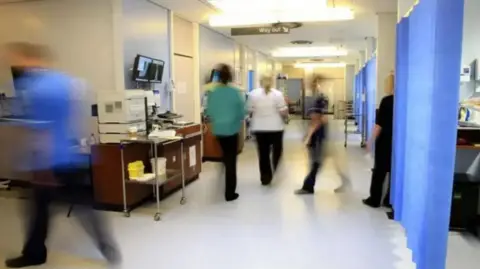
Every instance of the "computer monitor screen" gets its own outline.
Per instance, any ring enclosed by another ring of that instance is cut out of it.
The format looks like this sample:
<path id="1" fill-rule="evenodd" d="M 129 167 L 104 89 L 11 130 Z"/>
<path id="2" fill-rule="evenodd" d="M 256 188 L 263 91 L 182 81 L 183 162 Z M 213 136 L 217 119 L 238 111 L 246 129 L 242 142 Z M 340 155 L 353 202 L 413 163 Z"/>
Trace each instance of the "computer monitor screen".
<path id="1" fill-rule="evenodd" d="M 12 66 L 11 69 L 13 84 L 14 88 L 16 92 L 24 90 L 21 85 L 20 81 L 19 80 L 25 75 L 25 71 L 23 67 Z"/>
<path id="2" fill-rule="evenodd" d="M 219 72 L 217 70 L 213 69 L 211 72 L 210 78 L 210 82 L 219 82 Z"/>
<path id="3" fill-rule="evenodd" d="M 161 60 L 153 59 L 152 60 L 152 64 L 151 62 L 148 78 L 149 76 L 149 81 L 153 83 L 160 83 L 162 82 L 164 69 L 165 62 Z"/>
<path id="4" fill-rule="evenodd" d="M 133 80 L 138 81 L 144 82 L 148 82 L 149 80 L 149 70 L 150 70 L 153 59 L 144 56 L 138 55 L 137 55 L 134 66 L 133 71 Z"/>

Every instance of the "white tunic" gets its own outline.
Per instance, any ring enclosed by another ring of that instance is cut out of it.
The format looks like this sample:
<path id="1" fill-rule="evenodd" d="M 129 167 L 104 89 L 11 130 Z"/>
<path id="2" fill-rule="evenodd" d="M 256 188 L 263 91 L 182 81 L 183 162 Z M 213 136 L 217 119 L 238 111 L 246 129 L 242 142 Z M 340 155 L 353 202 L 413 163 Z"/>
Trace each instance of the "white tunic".
<path id="1" fill-rule="evenodd" d="M 254 132 L 259 131 L 267 132 L 284 131 L 284 121 L 280 113 L 285 110 L 288 109 L 282 92 L 272 88 L 267 95 L 263 88 L 259 88 L 251 91 L 248 96 L 248 109 L 252 114 L 251 130 Z"/>

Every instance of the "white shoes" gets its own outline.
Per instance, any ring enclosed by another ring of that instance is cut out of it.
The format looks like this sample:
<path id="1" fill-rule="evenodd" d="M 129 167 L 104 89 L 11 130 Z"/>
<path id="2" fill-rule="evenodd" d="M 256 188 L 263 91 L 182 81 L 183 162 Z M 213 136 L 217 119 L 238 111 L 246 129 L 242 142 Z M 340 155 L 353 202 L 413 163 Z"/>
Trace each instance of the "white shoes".
<path id="1" fill-rule="evenodd" d="M 350 179 L 346 176 L 342 176 L 341 175 L 342 181 L 341 185 L 334 190 L 335 193 L 343 193 L 352 191 L 352 185 Z"/>

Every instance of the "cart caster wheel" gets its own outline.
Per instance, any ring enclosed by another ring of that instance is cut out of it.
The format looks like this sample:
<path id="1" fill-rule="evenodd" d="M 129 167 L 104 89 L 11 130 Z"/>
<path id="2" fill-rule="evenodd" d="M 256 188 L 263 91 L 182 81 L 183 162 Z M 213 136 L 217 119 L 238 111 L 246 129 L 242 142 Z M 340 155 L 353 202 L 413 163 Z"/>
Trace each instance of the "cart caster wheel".
<path id="1" fill-rule="evenodd" d="M 347 144 L 344 144 L 344 147 L 347 148 Z"/>
<path id="2" fill-rule="evenodd" d="M 182 205 L 186 204 L 186 198 L 182 198 L 180 202 L 181 206 Z"/>
<path id="3" fill-rule="evenodd" d="M 127 219 L 128 218 L 130 217 L 130 212 L 125 212 L 124 215 Z"/>
<path id="4" fill-rule="evenodd" d="M 154 216 L 154 220 L 156 221 L 160 221 L 161 217 L 159 213 L 156 213 Z"/>

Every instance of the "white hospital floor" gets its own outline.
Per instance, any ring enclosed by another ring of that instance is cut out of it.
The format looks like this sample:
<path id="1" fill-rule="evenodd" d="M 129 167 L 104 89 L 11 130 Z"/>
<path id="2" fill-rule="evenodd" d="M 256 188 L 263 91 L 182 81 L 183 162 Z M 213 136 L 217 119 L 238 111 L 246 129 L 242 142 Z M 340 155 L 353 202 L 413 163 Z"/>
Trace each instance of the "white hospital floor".
<path id="1" fill-rule="evenodd" d="M 402 230 L 398 224 L 387 219 L 384 211 L 367 208 L 361 204 L 361 199 L 367 196 L 370 177 L 370 165 L 354 137 L 347 150 L 343 151 L 343 139 L 341 133 L 334 135 L 340 143 L 338 149 L 345 153 L 342 158 L 347 162 L 353 183 L 353 192 L 339 195 L 332 192 L 339 180 L 330 162 L 318 177 L 319 178 L 316 196 L 298 197 L 293 195 L 294 189 L 300 186 L 308 165 L 304 148 L 301 143 L 302 133 L 302 121 L 293 121 L 286 132 L 283 166 L 273 185 L 267 188 L 260 185 L 255 146 L 249 141 L 239 159 L 238 175 L 240 199 L 232 203 L 222 202 L 220 172 L 217 164 L 205 163 L 200 179 L 187 188 L 188 203 L 183 206 L 179 205 L 179 194 L 172 196 L 161 205 L 164 213 L 162 222 L 153 222 L 154 206 L 148 206 L 134 211 L 129 219 L 118 213 L 106 213 L 122 251 L 124 261 L 121 268 L 130 269 L 168 268 L 185 269 L 207 268 L 212 269 L 310 269 L 314 268 L 335 269 L 366 269 L 415 268 L 408 262 L 409 256 Z M 107 268 L 93 245 L 73 218 L 67 219 L 63 213 L 56 216 L 49 243 L 50 253 L 48 264 L 38 268 L 66 269 Z M 20 201 L 13 198 L 0 198 L 0 259 L 17 254 L 21 247 L 23 226 Z M 448 268 L 477 269 L 480 243 L 452 233 L 449 245 Z"/>

